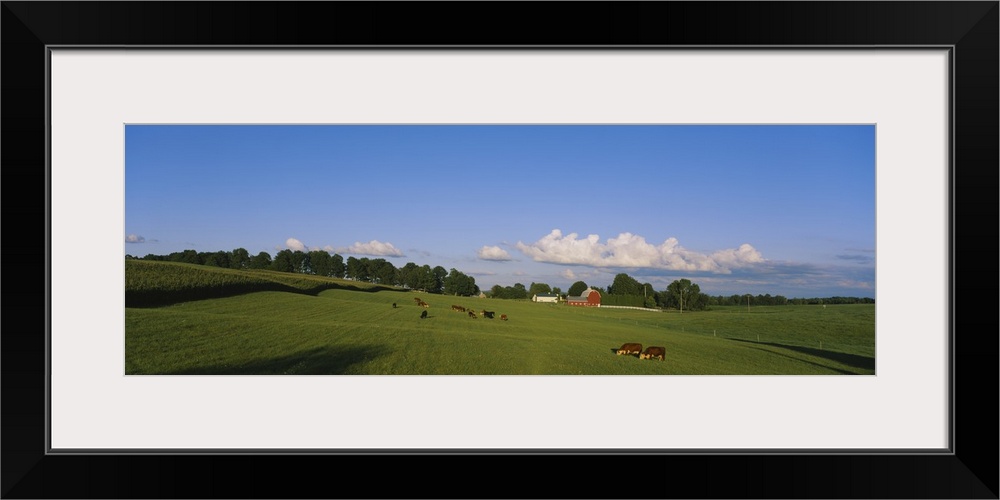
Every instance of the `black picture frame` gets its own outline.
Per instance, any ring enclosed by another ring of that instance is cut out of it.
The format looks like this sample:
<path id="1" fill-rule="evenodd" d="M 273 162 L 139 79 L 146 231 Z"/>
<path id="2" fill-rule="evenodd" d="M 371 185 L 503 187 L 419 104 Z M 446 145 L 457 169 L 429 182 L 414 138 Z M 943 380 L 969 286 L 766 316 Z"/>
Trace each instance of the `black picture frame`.
<path id="1" fill-rule="evenodd" d="M 551 2 L 3 2 L 2 10 L 2 163 L 6 182 L 3 220 L 9 237 L 2 250 L 7 269 L 2 340 L 2 494 L 4 498 L 303 498 L 307 497 L 350 498 L 549 498 L 998 498 L 997 318 L 993 308 L 972 298 L 995 298 L 998 152 L 998 30 L 999 2 Z M 199 454 L 50 455 L 46 451 L 48 290 L 48 267 L 41 264 L 48 253 L 46 46 L 338 46 L 577 47 L 738 46 L 951 47 L 953 73 L 951 247 L 952 390 L 953 448 L 949 454 L 694 454 L 688 455 L 458 454 L 279 455 Z M 418 481 L 405 479 L 413 473 L 428 478 Z M 315 476 L 308 472 L 317 468 L 330 474 Z"/>

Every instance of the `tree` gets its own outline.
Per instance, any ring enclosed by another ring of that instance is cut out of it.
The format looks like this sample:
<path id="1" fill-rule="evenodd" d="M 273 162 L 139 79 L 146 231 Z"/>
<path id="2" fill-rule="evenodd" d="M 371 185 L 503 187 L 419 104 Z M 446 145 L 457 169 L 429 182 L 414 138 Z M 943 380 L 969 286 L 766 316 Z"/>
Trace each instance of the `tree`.
<path id="1" fill-rule="evenodd" d="M 562 296 L 562 292 L 560 288 L 558 287 L 552 287 L 552 291 L 551 293 L 561 296 Z"/>
<path id="2" fill-rule="evenodd" d="M 248 251 L 244 248 L 237 248 L 232 251 L 230 261 L 230 268 L 235 269 L 246 269 L 250 267 L 250 261 L 251 259 Z"/>
<path id="3" fill-rule="evenodd" d="M 579 296 L 588 289 L 588 285 L 582 281 L 577 281 L 570 286 L 567 292 L 567 296 Z"/>
<path id="4" fill-rule="evenodd" d="M 419 289 L 421 281 L 421 267 L 412 262 L 407 262 L 399 271 L 399 281 L 402 286 L 411 289 Z"/>
<path id="5" fill-rule="evenodd" d="M 425 264 L 419 268 L 417 280 L 418 286 L 414 287 L 415 289 L 429 291 L 435 287 L 435 279 L 433 270 L 430 266 Z"/>
<path id="6" fill-rule="evenodd" d="M 528 289 L 527 293 L 528 297 L 532 297 L 538 294 L 547 294 L 552 293 L 552 288 L 548 284 L 542 283 L 536 283 L 532 282 Z"/>
<path id="7" fill-rule="evenodd" d="M 180 262 L 194 264 L 203 264 L 203 261 L 198 252 L 192 249 L 187 249 L 181 252 L 174 252 L 169 255 L 167 260 L 174 262 Z"/>
<path id="8" fill-rule="evenodd" d="M 608 288 L 608 293 L 615 295 L 643 295 L 642 285 L 637 280 L 624 273 L 620 273 L 615 276 L 613 283 Z"/>
<path id="9" fill-rule="evenodd" d="M 338 278 L 344 278 L 346 272 L 346 268 L 343 257 L 338 254 L 334 254 L 331 258 L 331 267 L 330 276 Z"/>
<path id="10" fill-rule="evenodd" d="M 272 263 L 272 259 L 269 253 L 262 251 L 256 255 L 250 261 L 249 267 L 252 269 L 267 269 L 271 267 Z"/>
<path id="11" fill-rule="evenodd" d="M 470 296 L 479 294 L 479 289 L 475 282 L 474 278 L 466 275 L 452 268 L 448 276 L 444 278 L 443 293 L 450 295 Z"/>
<path id="12" fill-rule="evenodd" d="M 388 285 L 395 285 L 397 282 L 397 276 L 398 270 L 392 263 L 382 258 L 372 259 L 369 263 L 370 274 L 373 281 L 377 283 Z"/>
<path id="13" fill-rule="evenodd" d="M 271 269 L 276 271 L 285 272 L 294 272 L 295 268 L 293 258 L 293 252 L 289 249 L 283 249 L 276 254 L 271 264 Z"/>
<path id="14" fill-rule="evenodd" d="M 448 271 L 444 268 L 440 266 L 437 266 L 432 269 L 432 275 L 434 279 L 432 287 L 427 291 L 430 293 L 442 293 L 444 282 L 444 278 L 448 276 Z"/>
<path id="15" fill-rule="evenodd" d="M 210 253 L 205 256 L 204 263 L 206 265 L 225 268 L 230 268 L 230 253 L 223 251 L 217 251 L 219 252 Z"/>
<path id="16" fill-rule="evenodd" d="M 687 279 L 674 280 L 668 287 L 667 291 L 674 302 L 679 308 L 682 313 L 684 309 L 693 310 L 702 310 L 708 305 L 708 296 L 700 293 L 700 287 Z"/>
<path id="17" fill-rule="evenodd" d="M 644 306 L 647 308 L 655 308 L 657 304 L 654 295 L 647 295 L 644 299 Z"/>
<path id="18" fill-rule="evenodd" d="M 512 294 L 511 298 L 516 299 L 524 299 L 528 297 L 527 290 L 523 284 L 519 283 L 515 283 L 513 287 Z"/>
<path id="19" fill-rule="evenodd" d="M 346 274 L 348 278 L 357 281 L 370 281 L 369 259 L 366 257 L 358 258 L 351 256 L 347 258 L 346 267 Z"/>
<path id="20" fill-rule="evenodd" d="M 312 274 L 311 267 L 310 258 L 308 254 L 300 250 L 295 250 L 292 254 L 291 258 L 293 267 L 293 272 L 308 274 Z"/>
<path id="21" fill-rule="evenodd" d="M 332 270 L 332 259 L 329 253 L 323 250 L 316 250 L 308 252 L 312 273 L 321 276 L 331 276 Z"/>

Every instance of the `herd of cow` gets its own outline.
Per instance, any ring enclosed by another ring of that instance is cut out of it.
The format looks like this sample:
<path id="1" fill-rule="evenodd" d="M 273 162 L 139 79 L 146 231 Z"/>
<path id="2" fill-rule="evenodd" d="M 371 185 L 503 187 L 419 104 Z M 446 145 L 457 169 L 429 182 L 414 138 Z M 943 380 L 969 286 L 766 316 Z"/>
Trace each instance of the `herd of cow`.
<path id="1" fill-rule="evenodd" d="M 658 359 L 661 361 L 665 361 L 665 348 L 661 346 L 648 346 L 644 351 L 641 343 L 625 343 L 617 351 L 617 355 L 638 355 L 639 359 Z M 466 312 L 470 318 L 474 319 L 479 318 L 475 310 L 458 305 L 451 305 L 452 311 L 459 312 Z M 482 310 L 480 313 L 483 317 L 491 319 L 495 318 L 495 311 Z M 425 302 L 418 297 L 413 297 L 416 304 L 426 309 L 430 307 L 428 303 Z M 424 319 L 428 317 L 428 313 L 425 309 L 421 314 L 419 318 Z M 500 319 L 505 321 L 509 319 L 506 314 L 501 314 Z M 393 302 L 392 307 L 396 308 L 397 304 Z"/>
<path id="2" fill-rule="evenodd" d="M 466 312 L 470 318 L 475 319 L 479 317 L 475 310 L 458 305 L 452 305 L 452 311 L 461 312 Z M 480 313 L 482 317 L 490 319 L 495 319 L 495 311 L 482 310 Z M 426 309 L 430 307 L 429 304 L 418 297 L 413 297 L 417 305 Z M 427 311 L 426 310 L 421 313 L 420 319 L 424 319 L 428 317 Z M 505 314 L 501 314 L 500 319 L 504 321 L 508 321 L 508 316 Z M 394 302 L 391 307 L 395 308 L 398 306 Z"/>
<path id="3" fill-rule="evenodd" d="M 660 346 L 648 346 L 644 352 L 640 343 L 625 343 L 617 352 L 618 355 L 630 355 L 637 354 L 640 359 L 652 359 L 657 358 L 663 362 L 665 358 L 665 348 Z"/>

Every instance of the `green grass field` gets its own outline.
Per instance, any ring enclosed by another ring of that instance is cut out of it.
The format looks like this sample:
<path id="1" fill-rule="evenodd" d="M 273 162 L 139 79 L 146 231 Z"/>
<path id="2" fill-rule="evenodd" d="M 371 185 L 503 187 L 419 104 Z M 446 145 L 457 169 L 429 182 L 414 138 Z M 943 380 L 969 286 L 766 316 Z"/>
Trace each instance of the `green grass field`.
<path id="1" fill-rule="evenodd" d="M 718 307 L 704 312 L 657 312 L 602 308 L 578 308 L 562 305 L 424 294 L 338 279 L 265 271 L 241 271 L 163 262 L 126 261 L 125 374 L 213 374 L 246 375 L 301 374 L 413 375 L 424 374 L 495 375 L 810 375 L 875 374 L 875 305 L 740 307 Z M 614 351 L 627 341 L 666 347 L 666 360 L 641 360 L 634 356 L 616 355 Z M 474 309 L 496 311 L 496 319 L 474 319 L 450 309 L 452 304 Z M 431 305 L 426 320 L 413 299 L 419 297 Z"/>

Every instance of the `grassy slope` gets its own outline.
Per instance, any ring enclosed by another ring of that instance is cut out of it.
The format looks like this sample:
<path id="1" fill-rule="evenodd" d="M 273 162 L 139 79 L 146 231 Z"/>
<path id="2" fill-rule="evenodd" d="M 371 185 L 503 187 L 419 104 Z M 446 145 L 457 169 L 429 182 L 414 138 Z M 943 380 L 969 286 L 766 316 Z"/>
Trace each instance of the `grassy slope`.
<path id="1" fill-rule="evenodd" d="M 454 297 L 382 289 L 376 293 L 361 293 L 347 287 L 365 284 L 270 272 L 285 285 L 299 283 L 298 291 L 266 290 L 210 299 L 182 301 L 156 308 L 126 308 L 126 373 L 133 374 L 620 374 L 805 374 L 874 373 L 874 306 L 786 307 L 741 309 L 724 307 L 716 311 L 683 314 L 604 309 L 590 309 L 517 301 Z M 626 342 L 666 346 L 666 362 L 615 355 L 613 351 Z M 474 319 L 450 309 L 451 304 L 497 311 L 497 319 Z M 271 277 L 266 274 L 188 266 L 204 274 L 222 273 L 231 276 L 246 273 L 257 279 Z M 418 318 L 422 309 L 413 303 L 416 295 L 431 303 L 427 320 Z M 510 321 L 500 321 L 499 314 L 508 314 Z"/>

